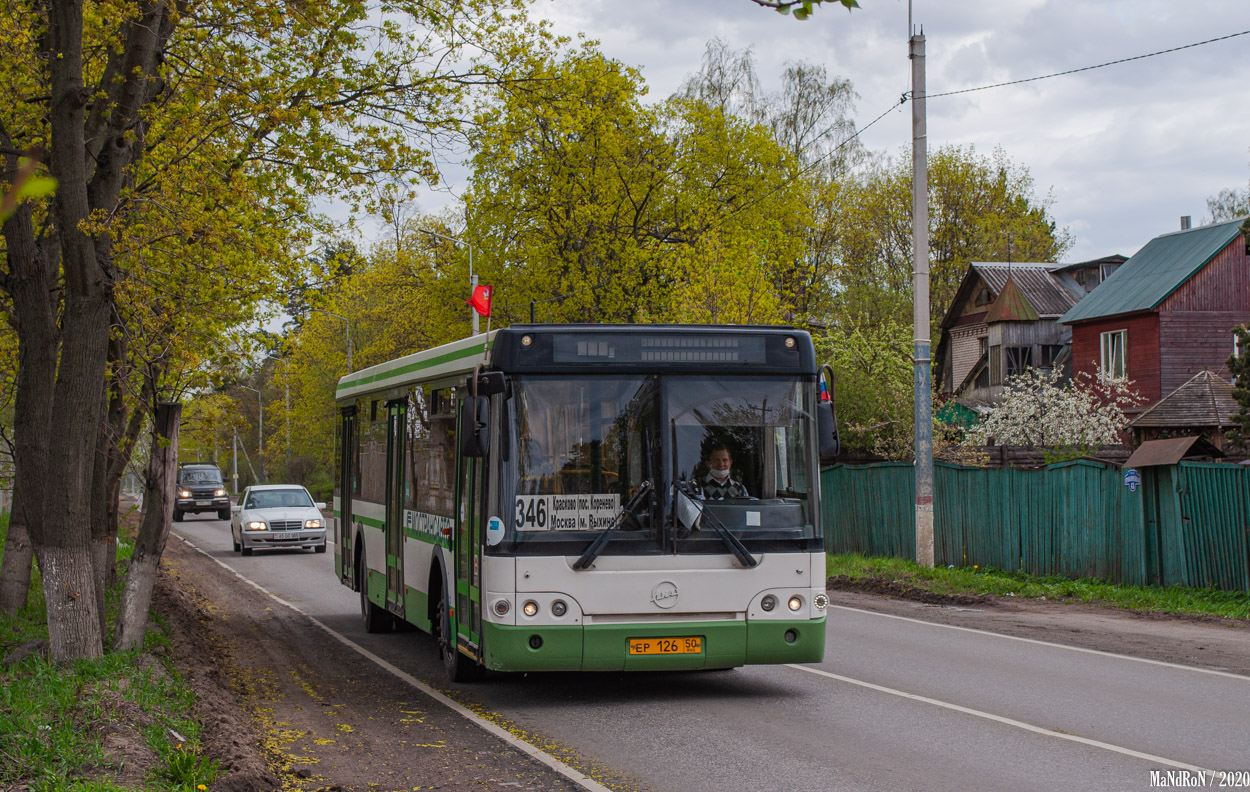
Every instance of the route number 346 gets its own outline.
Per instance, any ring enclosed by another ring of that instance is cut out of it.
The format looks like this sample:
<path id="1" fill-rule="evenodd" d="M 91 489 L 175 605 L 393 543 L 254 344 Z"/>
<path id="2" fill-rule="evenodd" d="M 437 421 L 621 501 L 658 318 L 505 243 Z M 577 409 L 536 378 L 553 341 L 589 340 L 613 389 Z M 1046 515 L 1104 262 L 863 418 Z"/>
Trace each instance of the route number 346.
<path id="1" fill-rule="evenodd" d="M 546 530 L 548 526 L 549 505 L 548 498 L 541 496 L 519 496 L 516 500 L 515 530 Z"/>

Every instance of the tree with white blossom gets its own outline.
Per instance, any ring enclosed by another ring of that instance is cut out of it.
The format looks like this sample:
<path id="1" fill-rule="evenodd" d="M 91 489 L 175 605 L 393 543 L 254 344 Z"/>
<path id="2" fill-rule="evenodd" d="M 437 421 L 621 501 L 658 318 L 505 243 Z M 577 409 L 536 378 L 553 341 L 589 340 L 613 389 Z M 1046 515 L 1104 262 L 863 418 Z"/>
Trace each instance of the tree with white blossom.
<path id="1" fill-rule="evenodd" d="M 1124 410 L 1141 402 L 1126 378 L 1095 377 L 1083 372 L 1070 382 L 1064 382 L 1060 369 L 1047 371 L 1031 368 L 1005 382 L 1001 402 L 989 410 L 985 420 L 969 431 L 967 438 L 969 443 L 989 445 L 1061 446 L 1079 448 L 1119 442 L 1129 422 Z"/>

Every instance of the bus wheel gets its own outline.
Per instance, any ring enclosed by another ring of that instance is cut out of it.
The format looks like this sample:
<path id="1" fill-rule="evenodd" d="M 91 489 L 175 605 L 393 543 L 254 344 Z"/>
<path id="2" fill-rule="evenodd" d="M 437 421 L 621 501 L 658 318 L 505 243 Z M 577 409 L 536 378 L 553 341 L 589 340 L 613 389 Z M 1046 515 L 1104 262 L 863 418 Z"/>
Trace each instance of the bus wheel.
<path id="1" fill-rule="evenodd" d="M 445 592 L 440 581 L 440 591 L 437 610 L 438 624 L 435 633 L 438 643 L 440 655 L 447 676 L 453 682 L 472 682 L 480 680 L 484 674 L 484 668 L 459 651 L 451 627 L 451 621 Z"/>
<path id="2" fill-rule="evenodd" d="M 358 556 L 356 580 L 359 586 L 362 621 L 367 633 L 380 633 L 389 631 L 393 622 L 391 615 L 384 609 L 376 605 L 368 598 L 367 587 L 365 556 L 362 546 Z"/>

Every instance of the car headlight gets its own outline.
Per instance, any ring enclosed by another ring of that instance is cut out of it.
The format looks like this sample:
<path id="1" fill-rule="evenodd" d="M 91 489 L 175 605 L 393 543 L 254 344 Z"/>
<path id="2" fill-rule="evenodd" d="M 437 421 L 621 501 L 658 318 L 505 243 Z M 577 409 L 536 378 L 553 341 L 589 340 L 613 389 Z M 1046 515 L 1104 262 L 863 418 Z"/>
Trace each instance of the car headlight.
<path id="1" fill-rule="evenodd" d="M 312 519 L 304 521 L 304 528 L 309 529 L 319 529 L 323 527 L 322 520 L 318 519 Z"/>
<path id="2" fill-rule="evenodd" d="M 190 491 L 185 489 L 179 491 L 179 497 L 183 498 L 187 498 L 191 497 Z"/>
<path id="3" fill-rule="evenodd" d="M 246 530 L 267 530 L 267 524 L 262 521 L 249 521 L 246 525 Z"/>
<path id="4" fill-rule="evenodd" d="M 222 497 L 226 494 L 224 489 L 218 488 L 220 489 L 215 490 L 214 495 L 216 497 Z"/>

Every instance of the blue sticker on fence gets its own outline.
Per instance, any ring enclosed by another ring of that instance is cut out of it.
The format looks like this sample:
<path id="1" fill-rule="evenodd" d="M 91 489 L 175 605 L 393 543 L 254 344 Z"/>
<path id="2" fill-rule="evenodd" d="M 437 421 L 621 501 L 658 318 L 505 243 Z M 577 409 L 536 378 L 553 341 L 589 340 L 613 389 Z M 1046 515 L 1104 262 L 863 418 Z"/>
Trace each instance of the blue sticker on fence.
<path id="1" fill-rule="evenodd" d="M 1141 475 L 1136 469 L 1126 469 L 1124 472 L 1124 484 L 1129 488 L 1131 492 L 1135 492 L 1141 483 Z"/>

